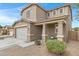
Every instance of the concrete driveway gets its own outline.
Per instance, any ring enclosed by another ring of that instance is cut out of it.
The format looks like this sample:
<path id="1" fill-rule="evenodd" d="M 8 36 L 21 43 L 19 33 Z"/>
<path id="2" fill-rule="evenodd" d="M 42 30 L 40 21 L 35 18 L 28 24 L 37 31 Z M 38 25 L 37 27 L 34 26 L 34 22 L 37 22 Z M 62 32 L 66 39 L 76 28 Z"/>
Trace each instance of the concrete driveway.
<path id="1" fill-rule="evenodd" d="M 25 48 L 23 48 L 19 46 L 14 46 L 4 50 L 1 50 L 0 53 L 1 56 L 48 56 L 48 55 L 52 55 L 52 54 L 49 53 L 48 50 L 44 46 L 36 46 L 36 45 L 33 45 Z M 53 55 L 54 55 L 54 54 Z"/>
<path id="2" fill-rule="evenodd" d="M 0 55 L 5 56 L 57 56 L 54 54 L 49 53 L 46 47 L 47 46 L 42 45 L 38 46 L 34 45 L 22 48 L 22 47 L 15 45 L 17 46 L 13 46 L 7 49 L 1 50 L 0 51 Z M 63 55 L 68 56 L 79 56 L 79 41 L 69 41 L 67 44 L 67 48 L 65 54 Z"/>

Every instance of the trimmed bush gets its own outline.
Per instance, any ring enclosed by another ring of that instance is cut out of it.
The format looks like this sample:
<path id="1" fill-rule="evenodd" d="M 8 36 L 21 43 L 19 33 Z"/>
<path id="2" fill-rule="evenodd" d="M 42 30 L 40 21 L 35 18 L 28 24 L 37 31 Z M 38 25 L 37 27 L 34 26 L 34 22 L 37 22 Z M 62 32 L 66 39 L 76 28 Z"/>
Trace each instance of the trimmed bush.
<path id="1" fill-rule="evenodd" d="M 49 51 L 60 55 L 61 54 L 65 51 L 66 46 L 65 42 L 57 40 L 47 40 L 46 44 L 47 48 Z"/>

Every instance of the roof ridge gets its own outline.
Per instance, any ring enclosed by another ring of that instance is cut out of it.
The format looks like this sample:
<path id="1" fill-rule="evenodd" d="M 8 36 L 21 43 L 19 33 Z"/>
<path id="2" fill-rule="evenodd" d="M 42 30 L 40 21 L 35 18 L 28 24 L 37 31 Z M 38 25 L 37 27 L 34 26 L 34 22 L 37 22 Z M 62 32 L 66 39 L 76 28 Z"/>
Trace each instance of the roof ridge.
<path id="1" fill-rule="evenodd" d="M 42 9 L 42 10 L 46 12 L 55 10 L 66 6 L 71 6 L 69 5 L 65 5 L 55 8 L 50 10 L 46 10 L 36 3 L 30 3 L 28 6 L 22 9 L 21 13 L 26 9 L 34 5 L 35 5 Z"/>

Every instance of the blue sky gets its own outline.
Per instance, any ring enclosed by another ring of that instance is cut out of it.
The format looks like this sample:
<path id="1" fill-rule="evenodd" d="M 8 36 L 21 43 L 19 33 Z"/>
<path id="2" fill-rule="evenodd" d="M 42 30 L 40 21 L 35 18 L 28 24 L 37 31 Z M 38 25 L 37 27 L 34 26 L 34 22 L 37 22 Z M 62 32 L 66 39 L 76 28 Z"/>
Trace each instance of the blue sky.
<path id="1" fill-rule="evenodd" d="M 20 20 L 21 16 L 20 15 L 21 9 L 29 5 L 26 3 L 0 3 L 0 25 L 4 26 L 7 25 L 12 25 L 15 21 Z M 50 10 L 56 8 L 60 6 L 63 6 L 65 4 L 63 3 L 38 3 L 40 6 L 46 10 Z M 73 21 L 72 24 L 73 24 L 72 27 L 76 27 L 79 26 L 78 22 L 77 21 Z M 72 11 L 73 16 L 76 15 L 76 9 L 73 8 Z"/>

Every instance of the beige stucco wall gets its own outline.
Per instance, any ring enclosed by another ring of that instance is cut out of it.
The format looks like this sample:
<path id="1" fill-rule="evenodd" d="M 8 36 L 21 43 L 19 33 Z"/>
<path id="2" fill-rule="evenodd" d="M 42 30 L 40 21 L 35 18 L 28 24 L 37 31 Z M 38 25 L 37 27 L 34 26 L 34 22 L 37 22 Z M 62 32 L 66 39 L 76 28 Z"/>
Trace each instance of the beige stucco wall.
<path id="1" fill-rule="evenodd" d="M 68 17 L 64 20 L 66 20 L 66 24 L 65 28 L 66 26 L 65 31 L 65 40 L 68 41 L 68 34 L 70 30 L 71 32 L 71 27 L 72 23 L 70 22 L 72 22 L 71 15 L 72 17 L 71 12 L 72 12 L 69 7 L 66 7 L 65 10 L 65 14 L 67 11 Z"/>
<path id="2" fill-rule="evenodd" d="M 46 20 L 46 12 L 37 6 L 35 5 L 32 6 L 27 9 L 23 11 L 22 16 L 23 19 L 33 21 L 34 22 L 39 21 Z M 29 20 L 27 16 L 26 18 L 26 14 L 29 9 L 31 11 L 30 16 Z"/>
<path id="3" fill-rule="evenodd" d="M 16 23 L 14 27 L 18 27 L 27 26 L 27 22 L 18 22 L 17 25 Z"/>
<path id="4" fill-rule="evenodd" d="M 66 24 L 69 32 L 70 30 L 71 32 L 71 27 L 72 23 L 71 25 L 72 19 L 71 18 L 72 14 L 71 16 L 72 12 L 69 6 L 67 6 L 66 8 L 65 6 L 65 10 L 64 8 L 66 15 L 68 15 L 68 17 L 64 20 L 66 20 Z"/>
<path id="5" fill-rule="evenodd" d="M 71 25 L 73 24 L 71 22 L 73 21 L 71 20 L 71 14 L 69 13 L 69 16 L 65 19 L 66 20 L 66 26 L 65 26 L 66 28 L 65 28 L 65 40 L 68 41 L 68 33 L 69 33 L 69 31 L 71 31 Z M 70 12 L 70 11 L 69 11 Z"/>
<path id="6" fill-rule="evenodd" d="M 21 17 L 26 20 L 30 20 L 31 21 L 36 22 L 36 5 L 34 5 L 28 8 L 29 9 L 24 10 Z M 27 11 L 30 10 L 30 18 L 26 17 Z"/>
<path id="7" fill-rule="evenodd" d="M 38 6 L 36 9 L 36 17 L 37 21 L 41 21 L 46 20 L 46 12 L 40 8 Z"/>

